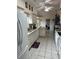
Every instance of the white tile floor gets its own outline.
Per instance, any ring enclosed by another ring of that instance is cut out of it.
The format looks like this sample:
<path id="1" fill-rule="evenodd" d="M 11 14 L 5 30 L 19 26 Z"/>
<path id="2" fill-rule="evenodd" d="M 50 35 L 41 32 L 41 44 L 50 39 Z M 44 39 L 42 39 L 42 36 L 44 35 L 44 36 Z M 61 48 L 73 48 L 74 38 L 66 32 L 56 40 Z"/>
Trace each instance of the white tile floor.
<path id="1" fill-rule="evenodd" d="M 40 42 L 39 48 L 35 49 L 36 48 L 31 48 L 30 53 L 29 51 L 30 55 L 30 59 L 58 59 L 58 54 L 57 56 L 55 45 L 53 39 L 53 35 L 51 34 L 49 34 L 45 37 L 41 37 L 36 41 Z M 51 37 L 51 35 L 52 35 L 52 36 Z"/>

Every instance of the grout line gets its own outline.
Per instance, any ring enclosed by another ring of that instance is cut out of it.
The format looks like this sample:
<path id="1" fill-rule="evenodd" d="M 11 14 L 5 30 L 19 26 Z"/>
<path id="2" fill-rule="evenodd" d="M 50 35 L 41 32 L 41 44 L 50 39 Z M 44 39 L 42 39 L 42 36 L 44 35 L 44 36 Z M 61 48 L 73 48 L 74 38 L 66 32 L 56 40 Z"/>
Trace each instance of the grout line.
<path id="1" fill-rule="evenodd" d="M 45 49 L 46 47 L 45 51 L 45 55 L 44 59 L 45 59 L 46 55 L 47 45 L 46 45 Z M 46 44 L 48 41 L 48 35 L 46 38 Z"/>
<path id="2" fill-rule="evenodd" d="M 47 41 L 45 43 L 45 48 L 44 59 L 45 59 L 46 51 L 46 43 Z M 47 38 L 46 37 L 43 39 L 47 40 Z"/>
<path id="3" fill-rule="evenodd" d="M 44 56 L 46 55 L 42 56 L 40 57 L 46 57 Z M 41 48 L 39 51 L 40 53 Z M 38 56 L 40 56 L 39 53 Z M 43 39 L 45 39 L 44 37 Z"/>

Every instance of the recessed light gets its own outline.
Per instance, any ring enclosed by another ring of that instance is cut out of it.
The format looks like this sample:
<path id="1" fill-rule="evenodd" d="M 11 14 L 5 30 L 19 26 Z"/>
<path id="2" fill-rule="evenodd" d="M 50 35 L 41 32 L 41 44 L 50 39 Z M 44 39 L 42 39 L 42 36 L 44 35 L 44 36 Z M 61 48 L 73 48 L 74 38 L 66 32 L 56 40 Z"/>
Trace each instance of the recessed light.
<path id="1" fill-rule="evenodd" d="M 47 6 L 45 6 L 45 10 L 44 11 L 48 12 L 49 10 Z"/>
<path id="2" fill-rule="evenodd" d="M 45 11 L 47 12 L 53 8 L 54 7 L 45 7 Z"/>
<path id="3" fill-rule="evenodd" d="M 48 10 L 50 9 L 45 9 L 46 12 L 50 11 Z"/>
<path id="4" fill-rule="evenodd" d="M 52 0 L 46 0 L 45 3 L 47 3 L 51 1 Z"/>
<path id="5" fill-rule="evenodd" d="M 40 17 L 35 17 L 38 18 Z"/>

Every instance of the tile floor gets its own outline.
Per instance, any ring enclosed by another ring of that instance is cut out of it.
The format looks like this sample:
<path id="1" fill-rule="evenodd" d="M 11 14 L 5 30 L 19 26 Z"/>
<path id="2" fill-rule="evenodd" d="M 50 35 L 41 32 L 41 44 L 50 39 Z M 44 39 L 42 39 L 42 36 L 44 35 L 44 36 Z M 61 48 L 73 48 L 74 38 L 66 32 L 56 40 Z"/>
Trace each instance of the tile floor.
<path id="1" fill-rule="evenodd" d="M 39 48 L 35 49 L 36 48 L 31 48 L 31 50 L 29 52 L 30 56 L 29 54 L 30 58 L 28 59 L 58 59 L 58 57 L 55 46 L 53 39 L 53 34 L 48 33 L 50 34 L 46 35 L 46 37 L 41 37 L 36 41 L 40 42 Z"/>

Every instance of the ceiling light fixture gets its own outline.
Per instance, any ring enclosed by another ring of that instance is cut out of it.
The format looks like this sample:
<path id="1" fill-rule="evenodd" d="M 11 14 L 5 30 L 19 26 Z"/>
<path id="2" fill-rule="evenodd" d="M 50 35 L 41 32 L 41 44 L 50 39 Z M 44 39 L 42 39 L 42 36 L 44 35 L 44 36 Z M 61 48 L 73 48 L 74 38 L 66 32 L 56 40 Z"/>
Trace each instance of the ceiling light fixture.
<path id="1" fill-rule="evenodd" d="M 49 11 L 48 7 L 45 7 L 45 11 L 48 12 Z"/>
<path id="2" fill-rule="evenodd" d="M 38 16 L 37 18 L 39 18 Z"/>
<path id="3" fill-rule="evenodd" d="M 45 7 L 45 11 L 47 12 L 53 8 L 54 7 Z"/>
<path id="4" fill-rule="evenodd" d="M 46 0 L 45 3 L 47 3 L 51 1 L 52 0 Z"/>
<path id="5" fill-rule="evenodd" d="M 45 9 L 46 12 L 50 11 L 48 10 L 50 9 Z"/>

